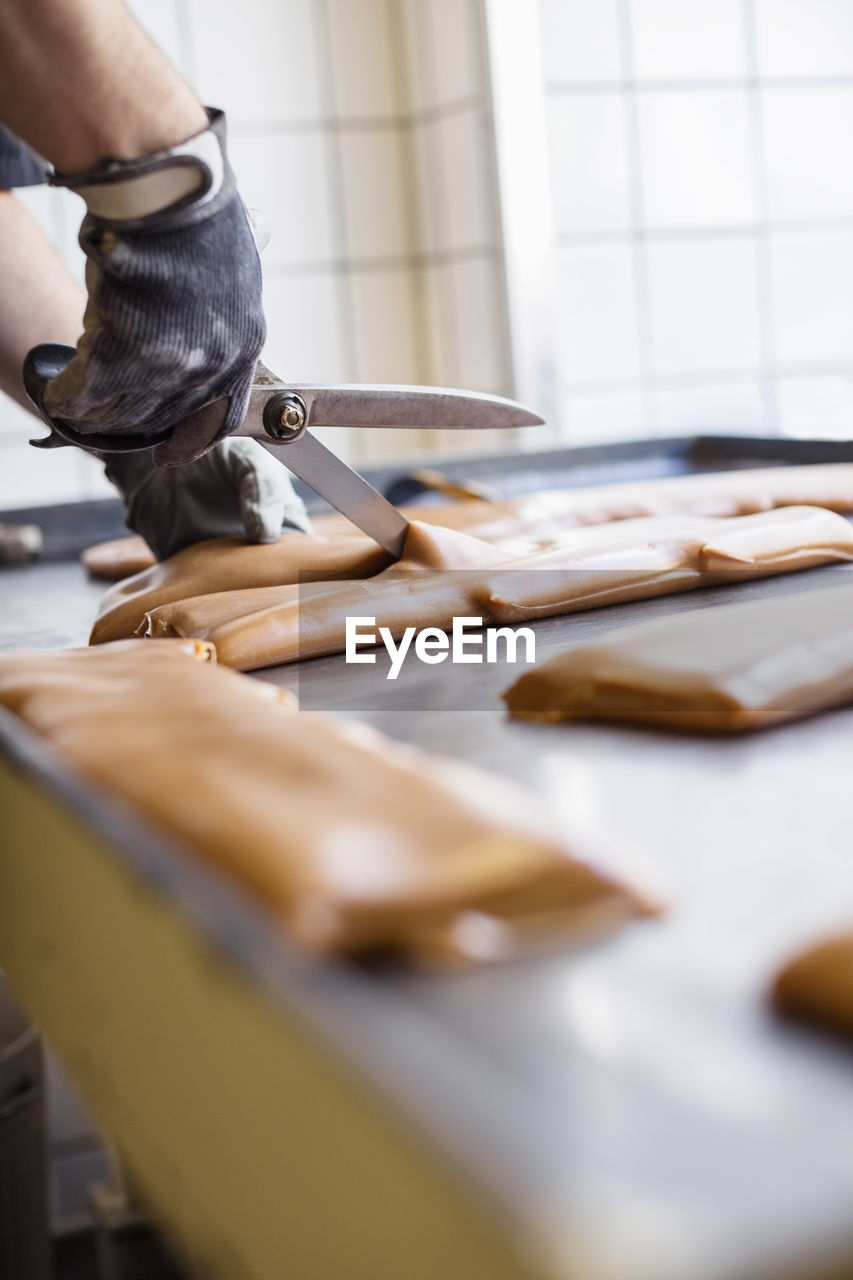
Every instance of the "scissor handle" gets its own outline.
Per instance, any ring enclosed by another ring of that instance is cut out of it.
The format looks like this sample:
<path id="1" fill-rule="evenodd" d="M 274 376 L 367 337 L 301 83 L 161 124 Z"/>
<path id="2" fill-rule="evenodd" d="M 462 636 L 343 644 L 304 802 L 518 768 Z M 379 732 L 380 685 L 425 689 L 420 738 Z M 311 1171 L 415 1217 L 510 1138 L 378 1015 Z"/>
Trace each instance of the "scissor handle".
<path id="1" fill-rule="evenodd" d="M 48 382 L 66 369 L 76 354 L 76 349 L 72 346 L 55 343 L 42 343 L 33 348 L 27 353 L 23 365 L 23 382 L 28 395 L 42 414 L 42 398 Z"/>
<path id="2" fill-rule="evenodd" d="M 90 452 L 94 451 L 116 453 L 134 452 L 149 449 L 167 439 L 170 432 L 161 432 L 156 438 L 144 432 L 115 434 L 110 432 L 80 432 L 65 422 L 54 419 L 45 409 L 43 400 L 48 384 L 67 368 L 76 355 L 76 348 L 65 344 L 43 343 L 31 349 L 23 361 L 23 379 L 25 390 L 42 419 L 52 429 L 49 437 L 30 441 L 32 445 L 41 448 L 53 448 L 72 444 Z"/>

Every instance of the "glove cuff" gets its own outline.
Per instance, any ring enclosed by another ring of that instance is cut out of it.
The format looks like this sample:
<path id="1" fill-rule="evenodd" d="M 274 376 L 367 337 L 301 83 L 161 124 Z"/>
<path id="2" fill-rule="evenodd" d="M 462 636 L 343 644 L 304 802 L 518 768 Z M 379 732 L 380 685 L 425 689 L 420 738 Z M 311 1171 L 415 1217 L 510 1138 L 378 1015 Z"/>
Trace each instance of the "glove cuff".
<path id="1" fill-rule="evenodd" d="M 103 221 L 129 227 L 159 221 L 162 216 L 175 214 L 191 206 L 195 215 L 214 203 L 224 187 L 230 185 L 230 171 L 225 155 L 225 119 L 223 111 L 207 108 L 210 126 L 185 142 L 148 156 L 130 160 L 105 159 L 93 170 L 67 175 L 53 171 L 48 179 L 51 186 L 68 188 L 83 198 L 91 215 Z"/>

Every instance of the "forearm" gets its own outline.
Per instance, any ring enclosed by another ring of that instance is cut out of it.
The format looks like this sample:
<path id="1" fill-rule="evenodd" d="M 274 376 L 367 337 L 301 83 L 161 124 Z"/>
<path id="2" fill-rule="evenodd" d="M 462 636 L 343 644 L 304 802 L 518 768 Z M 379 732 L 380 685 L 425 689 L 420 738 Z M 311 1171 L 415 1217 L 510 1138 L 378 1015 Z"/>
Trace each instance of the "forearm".
<path id="1" fill-rule="evenodd" d="M 44 419 L 69 443 L 105 453 L 152 448 L 157 465 L 175 465 L 197 459 L 238 428 L 244 415 L 257 360 L 265 339 L 260 263 L 250 224 L 226 153 L 224 113 L 207 111 L 118 0 L 0 0 L 0 118 L 58 169 L 53 183 L 81 194 L 87 209 L 78 239 L 86 256 L 87 307 L 78 347 L 57 363 L 56 352 L 29 351 L 26 366 L 27 385 Z"/>
<path id="2" fill-rule="evenodd" d="M 121 0 L 4 0 L 0 7 L 0 119 L 63 173 L 89 169 L 104 157 L 132 159 L 181 143 L 206 128 L 208 118 L 193 91 L 136 22 Z"/>
<path id="3" fill-rule="evenodd" d="M 28 350 L 40 342 L 56 342 L 74 345 L 81 334 L 86 297 L 82 286 L 72 277 L 53 245 L 27 210 L 10 192 L 0 192 L 0 280 L 4 281 L 0 295 L 0 389 L 28 408 L 32 407 L 24 391 L 21 374 L 23 360 Z"/>

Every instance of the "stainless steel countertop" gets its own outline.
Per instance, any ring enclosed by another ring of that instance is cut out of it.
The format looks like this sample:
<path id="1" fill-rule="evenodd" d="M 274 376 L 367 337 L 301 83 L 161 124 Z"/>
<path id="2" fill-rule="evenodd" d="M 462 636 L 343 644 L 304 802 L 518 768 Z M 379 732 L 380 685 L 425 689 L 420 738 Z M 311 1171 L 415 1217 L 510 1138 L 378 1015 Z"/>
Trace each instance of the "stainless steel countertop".
<path id="1" fill-rule="evenodd" d="M 299 690 L 302 705 L 350 711 L 394 736 L 525 781 L 553 813 L 603 826 L 616 846 L 637 851 L 658 877 L 672 906 L 665 921 L 636 924 L 598 947 L 449 977 L 332 966 L 303 980 L 302 996 L 366 1072 L 513 1215 L 547 1276 L 587 1280 L 712 1280 L 809 1274 L 835 1242 L 853 1259 L 853 1055 L 839 1047 L 774 1021 L 762 1003 L 769 976 L 801 942 L 853 917 L 850 785 L 852 708 L 738 740 L 689 738 L 601 726 L 531 726 L 506 720 L 496 694 L 508 683 L 506 667 L 417 669 L 382 687 L 381 702 L 338 657 L 258 673 L 259 678 Z M 2 648 L 83 644 L 101 590 L 74 563 L 3 572 Z M 645 618 L 740 598 L 813 590 L 849 570 L 834 567 L 537 623 L 539 660 L 580 638 Z"/>
<path id="2" fill-rule="evenodd" d="M 629 1280 L 742 1276 L 752 1270 L 777 1277 L 809 1243 L 845 1236 L 853 1260 L 853 1055 L 805 1033 L 778 1025 L 763 1005 L 768 981 L 780 962 L 803 942 L 853 918 L 853 864 L 849 797 L 853 709 L 730 741 L 591 725 L 539 726 L 508 721 L 496 696 L 508 684 L 506 667 L 414 669 L 409 678 L 432 709 L 416 712 L 417 692 L 404 671 L 381 711 L 337 657 L 257 674 L 298 691 L 303 705 L 339 705 L 392 735 L 520 779 L 536 791 L 556 818 L 585 819 L 607 831 L 616 847 L 636 851 L 659 876 L 672 907 L 665 922 L 639 924 L 592 951 L 447 978 L 395 975 L 395 991 L 480 1056 L 484 1091 L 496 1075 L 528 1148 L 523 1192 L 527 1213 L 551 1245 L 560 1275 Z M 590 612 L 537 624 L 539 661 L 580 639 L 645 618 L 742 599 L 815 589 L 850 571 L 836 567 Z"/>

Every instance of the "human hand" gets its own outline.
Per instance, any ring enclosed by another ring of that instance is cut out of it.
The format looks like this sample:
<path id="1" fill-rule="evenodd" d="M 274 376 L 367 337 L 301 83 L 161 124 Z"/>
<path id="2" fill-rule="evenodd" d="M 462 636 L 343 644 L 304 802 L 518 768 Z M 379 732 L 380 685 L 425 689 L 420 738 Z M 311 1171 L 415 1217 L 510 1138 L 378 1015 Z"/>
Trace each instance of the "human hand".
<path id="1" fill-rule="evenodd" d="M 212 112 L 210 128 L 180 146 L 139 160 L 105 163 L 89 173 L 54 178 L 54 185 L 68 186 L 86 200 L 89 211 L 81 227 L 80 242 L 87 256 L 86 281 L 89 296 L 82 337 L 68 366 L 48 378 L 33 376 L 40 347 L 27 357 L 27 387 L 43 414 L 63 440 L 103 453 L 152 447 L 156 465 L 182 463 L 198 457 L 241 424 L 256 364 L 265 337 L 259 258 L 248 219 L 225 154 L 225 124 L 222 112 Z"/>
<path id="2" fill-rule="evenodd" d="M 219 536 L 248 536 L 250 543 L 274 542 L 284 529 L 310 531 L 310 523 L 303 503 L 294 491 L 287 471 L 258 442 L 242 436 L 223 440 L 202 457 L 183 466 L 157 467 L 152 451 L 104 455 L 107 476 L 120 490 L 125 500 L 128 526 L 143 537 L 160 561 L 194 543 Z"/>

